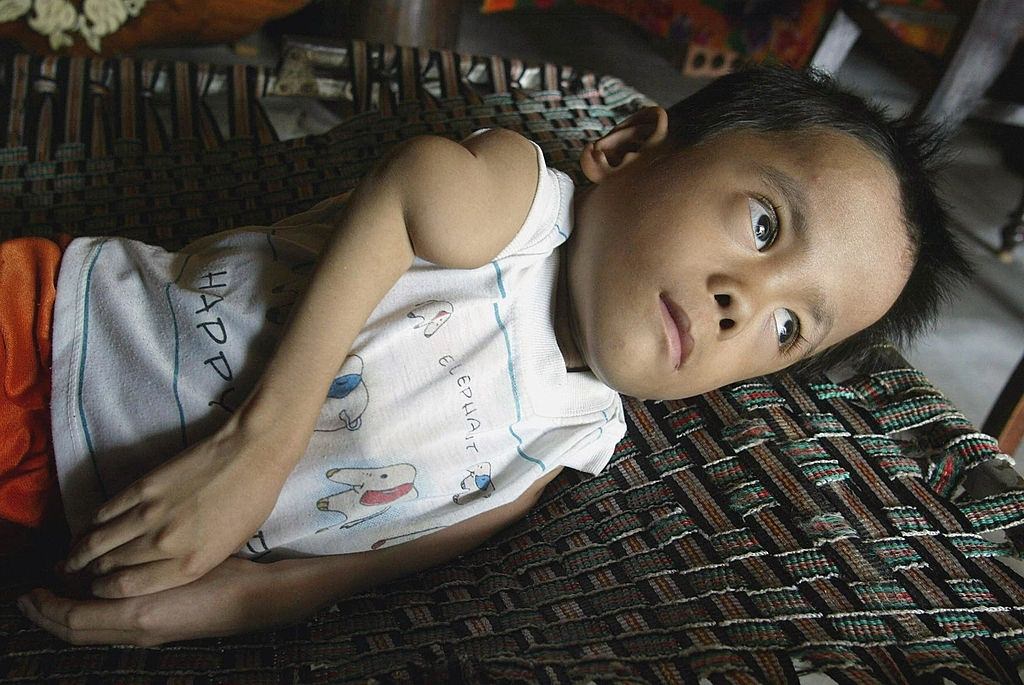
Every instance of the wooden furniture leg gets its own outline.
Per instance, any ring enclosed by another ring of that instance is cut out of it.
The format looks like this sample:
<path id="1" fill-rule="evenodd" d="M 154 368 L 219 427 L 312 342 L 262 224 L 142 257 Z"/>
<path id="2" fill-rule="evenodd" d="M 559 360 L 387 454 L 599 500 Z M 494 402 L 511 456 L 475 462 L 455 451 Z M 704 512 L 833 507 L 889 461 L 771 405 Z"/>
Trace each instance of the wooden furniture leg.
<path id="1" fill-rule="evenodd" d="M 901 43 L 871 10 L 870 3 L 860 0 L 843 0 L 810 61 L 811 66 L 833 73 L 841 65 L 859 36 L 874 47 L 876 54 L 887 57 L 891 68 L 921 89 L 914 111 L 954 132 L 968 115 L 984 101 L 983 95 L 1008 62 L 1024 27 L 1024 3 L 1019 0 L 978 0 L 972 4 L 960 1 L 950 4 L 957 7 L 961 16 L 938 70 L 913 49 Z"/>
<path id="2" fill-rule="evenodd" d="M 353 39 L 399 46 L 420 47 L 454 50 L 457 42 L 462 6 L 461 0 L 325 0 L 318 2 L 311 2 L 296 13 L 268 24 L 268 33 L 280 40 L 289 35 L 303 37 L 307 40 L 313 38 L 340 39 Z"/>
<path id="3" fill-rule="evenodd" d="M 932 91 L 918 103 L 918 108 L 925 118 L 942 123 L 950 130 L 956 130 L 979 102 L 1011 57 L 1024 25 L 1024 3 L 1019 0 L 979 0 L 968 23 L 963 21 L 950 41 L 956 41 L 954 51 L 948 55 L 940 76 Z"/>
<path id="4" fill-rule="evenodd" d="M 1024 242 L 1024 194 L 1023 192 L 1020 202 L 1001 231 L 1001 243 L 999 255 L 1000 259 L 1005 262 L 1012 262 L 1014 248 Z"/>
<path id="5" fill-rule="evenodd" d="M 982 427 L 981 431 L 996 438 L 1002 451 L 1011 455 L 1018 449 L 1024 436 L 1024 356 L 1019 363 L 997 399 Z"/>
<path id="6" fill-rule="evenodd" d="M 848 16 L 840 6 L 836 11 L 810 61 L 810 66 L 830 74 L 835 73 L 843 63 L 862 32 L 857 23 Z"/>
<path id="7" fill-rule="evenodd" d="M 461 8 L 461 0 L 349 0 L 352 26 L 346 28 L 346 32 L 353 36 L 376 42 L 447 49 L 454 49 L 457 42 Z"/>

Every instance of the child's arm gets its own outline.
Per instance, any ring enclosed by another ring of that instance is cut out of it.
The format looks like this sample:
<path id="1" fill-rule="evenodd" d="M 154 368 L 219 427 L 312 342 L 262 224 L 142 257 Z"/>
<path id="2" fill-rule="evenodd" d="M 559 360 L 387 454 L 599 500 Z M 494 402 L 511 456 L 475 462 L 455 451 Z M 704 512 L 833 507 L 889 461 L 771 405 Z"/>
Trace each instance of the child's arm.
<path id="1" fill-rule="evenodd" d="M 102 597 L 124 597 L 153 592 L 196 580 L 242 546 L 270 514 L 284 482 L 306 449 L 329 385 L 369 315 L 416 256 L 443 266 L 469 268 L 485 265 L 506 246 L 524 222 L 537 184 L 536 149 L 524 138 L 509 131 L 493 130 L 458 144 L 439 137 L 415 137 L 384 159 L 350 196 L 305 293 L 297 303 L 280 344 L 251 393 L 220 430 L 147 474 L 104 505 L 96 515 L 93 528 L 77 542 L 68 559 L 67 570 L 86 568 L 99 577 L 92 590 Z"/>
<path id="2" fill-rule="evenodd" d="M 124 599 L 74 600 L 61 598 L 39 588 L 18 602 L 29 619 L 63 640 L 77 644 L 131 644 L 147 646 L 188 639 L 216 637 L 286 625 L 306 618 L 322 607 L 347 596 L 453 558 L 473 548 L 526 514 L 539 498 L 544 486 L 560 473 L 561 467 L 553 469 L 514 502 L 499 506 L 443 530 L 400 545 L 362 553 L 288 560 L 265 564 L 230 558 L 193 583 L 152 594 Z"/>

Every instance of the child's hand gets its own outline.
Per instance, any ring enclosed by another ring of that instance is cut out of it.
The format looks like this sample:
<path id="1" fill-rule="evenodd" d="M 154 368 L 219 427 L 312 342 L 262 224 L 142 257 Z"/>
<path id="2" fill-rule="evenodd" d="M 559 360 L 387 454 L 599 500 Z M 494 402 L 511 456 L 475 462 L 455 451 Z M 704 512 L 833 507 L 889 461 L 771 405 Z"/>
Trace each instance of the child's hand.
<path id="1" fill-rule="evenodd" d="M 189 584 L 152 594 L 124 599 L 66 599 L 44 589 L 37 589 L 18 599 L 18 605 L 26 617 L 45 630 L 65 641 L 75 644 L 126 644 L 150 646 L 172 641 L 227 635 L 270 627 L 302 618 L 302 614 L 291 609 L 286 597 L 275 603 L 272 566 L 230 557 L 201 578 Z"/>
<path id="2" fill-rule="evenodd" d="M 82 569 L 95 578 L 90 588 L 97 597 L 112 598 L 128 597 L 161 591 L 194 581 L 238 550 L 270 515 L 288 473 L 271 466 L 274 451 L 280 451 L 283 442 L 261 434 L 257 439 L 229 423 L 223 430 L 199 442 L 144 476 L 100 508 L 92 522 L 93 527 L 75 543 L 64 567 L 70 574 Z M 293 443 L 287 449 L 302 449 Z"/>

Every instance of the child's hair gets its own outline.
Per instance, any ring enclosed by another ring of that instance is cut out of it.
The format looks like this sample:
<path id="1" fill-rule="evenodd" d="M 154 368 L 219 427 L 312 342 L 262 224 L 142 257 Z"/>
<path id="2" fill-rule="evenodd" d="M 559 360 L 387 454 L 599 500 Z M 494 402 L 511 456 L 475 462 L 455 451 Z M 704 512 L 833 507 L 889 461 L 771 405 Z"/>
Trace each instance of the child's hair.
<path id="1" fill-rule="evenodd" d="M 858 362 L 868 357 L 871 351 L 889 340 L 905 346 L 933 322 L 940 307 L 951 296 L 953 288 L 968 278 L 972 269 L 949 229 L 947 211 L 936 190 L 936 174 L 944 159 L 944 139 L 938 129 L 908 116 L 892 120 L 883 109 L 839 88 L 828 75 L 813 70 L 799 71 L 777 66 L 746 67 L 720 78 L 668 109 L 670 139 L 679 147 L 692 146 L 726 131 L 743 130 L 785 132 L 825 129 L 852 135 L 889 165 L 898 181 L 903 218 L 915 262 L 907 283 L 891 308 L 873 325 L 795 365 L 796 370 L 807 373 L 819 373 L 842 361 Z"/>

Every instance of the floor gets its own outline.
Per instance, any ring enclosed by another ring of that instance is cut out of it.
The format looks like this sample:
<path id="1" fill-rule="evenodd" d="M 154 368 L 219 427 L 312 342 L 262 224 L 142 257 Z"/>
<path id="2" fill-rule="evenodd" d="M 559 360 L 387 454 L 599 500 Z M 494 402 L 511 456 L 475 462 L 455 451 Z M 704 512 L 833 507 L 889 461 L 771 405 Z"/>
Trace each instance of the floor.
<path id="1" fill-rule="evenodd" d="M 1002 160 L 998 140 L 985 125 L 970 121 L 951 139 L 955 157 L 943 176 L 944 191 L 963 242 L 977 269 L 977 278 L 952 301 L 934 329 L 904 354 L 978 426 L 983 422 L 1003 384 L 1024 353 L 1024 249 L 1019 247 L 1016 261 L 1007 265 L 995 257 L 999 229 L 1019 200 L 1024 184 L 1024 177 L 1008 169 Z M 668 58 L 656 51 L 641 30 L 618 17 L 585 8 L 565 7 L 546 12 L 509 12 L 487 15 L 479 14 L 479 0 L 463 0 L 458 52 L 512 56 L 527 60 L 570 64 L 617 77 L 666 106 L 698 89 L 705 81 L 683 77 Z M 914 97 L 914 90 L 885 71 L 858 46 L 835 75 L 838 81 L 863 94 L 880 100 L 895 112 L 905 111 Z M 335 123 L 330 114 L 311 106 L 301 112 L 287 111 L 271 112 L 277 126 L 294 131 L 291 135 L 324 130 Z M 196 50 L 151 50 L 147 55 L 220 61 L 241 59 L 225 47 Z M 244 40 L 258 61 L 272 65 L 276 60 L 276 45 L 261 35 Z M 1015 456 L 1024 457 L 1024 445 Z"/>

